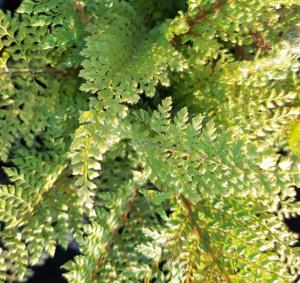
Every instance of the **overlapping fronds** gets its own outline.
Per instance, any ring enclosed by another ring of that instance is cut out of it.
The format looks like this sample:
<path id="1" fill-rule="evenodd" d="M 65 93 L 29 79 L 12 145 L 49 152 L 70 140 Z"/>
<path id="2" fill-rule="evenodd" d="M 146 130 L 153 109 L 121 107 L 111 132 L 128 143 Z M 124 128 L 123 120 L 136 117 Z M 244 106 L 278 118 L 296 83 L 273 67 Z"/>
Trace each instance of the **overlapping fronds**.
<path id="1" fill-rule="evenodd" d="M 295 245 L 298 238 L 284 225 L 284 219 L 299 216 L 300 208 L 296 200 L 296 190 L 300 187 L 299 162 L 300 143 L 299 108 L 299 37 L 300 4 L 298 0 L 239 1 L 227 0 L 180 0 L 176 1 L 142 0 L 25 0 L 14 14 L 0 12 L 0 168 L 7 177 L 7 183 L 0 185 L 0 282 L 19 282 L 30 275 L 30 267 L 53 255 L 57 244 L 67 248 L 70 239 L 76 239 L 80 248 L 80 255 L 65 265 L 65 276 L 70 283 L 123 282 L 263 282 L 292 282 L 298 279 L 300 260 Z"/>

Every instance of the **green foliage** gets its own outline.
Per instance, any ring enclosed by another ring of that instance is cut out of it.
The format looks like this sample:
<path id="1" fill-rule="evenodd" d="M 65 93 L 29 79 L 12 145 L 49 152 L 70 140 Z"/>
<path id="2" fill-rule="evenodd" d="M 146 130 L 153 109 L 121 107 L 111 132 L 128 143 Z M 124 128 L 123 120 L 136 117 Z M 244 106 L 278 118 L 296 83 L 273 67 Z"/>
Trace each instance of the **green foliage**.
<path id="1" fill-rule="evenodd" d="M 292 126 L 291 128 L 291 132 L 289 138 L 289 145 L 292 151 L 297 154 L 298 153 L 300 153 L 300 125 L 299 121 L 296 121 Z"/>
<path id="2" fill-rule="evenodd" d="M 299 162 L 299 93 L 300 89 L 297 60 L 299 36 L 300 4 L 298 0 L 241 1 L 203 0 L 173 1 L 145 0 L 25 0 L 13 16 L 0 11 L 0 157 L 2 169 L 9 179 L 9 184 L 0 186 L 0 219 L 1 223 L 0 282 L 20 282 L 30 275 L 30 267 L 53 255 L 57 244 L 67 247 L 71 237 L 79 243 L 81 254 L 63 266 L 69 283 L 122 282 L 293 282 L 299 274 L 300 258 L 295 247 L 297 236 L 289 231 L 282 220 L 300 215 L 300 206 L 295 201 L 296 189 L 300 187 Z"/>

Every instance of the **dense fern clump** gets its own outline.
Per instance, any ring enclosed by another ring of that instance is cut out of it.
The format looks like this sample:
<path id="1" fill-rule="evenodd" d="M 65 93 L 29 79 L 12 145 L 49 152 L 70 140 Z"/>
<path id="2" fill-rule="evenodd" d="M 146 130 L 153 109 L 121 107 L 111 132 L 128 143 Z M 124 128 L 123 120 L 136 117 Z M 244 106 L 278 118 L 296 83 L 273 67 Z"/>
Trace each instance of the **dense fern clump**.
<path id="1" fill-rule="evenodd" d="M 80 245 L 80 255 L 63 266 L 66 270 L 65 276 L 70 283 L 116 282 L 296 282 L 300 272 L 300 258 L 296 248 L 297 236 L 288 231 L 282 219 L 300 215 L 300 206 L 295 201 L 296 190 L 300 185 L 300 151 L 299 96 L 300 88 L 297 58 L 300 54 L 300 0 L 91 0 L 25 0 L 15 13 L 0 11 L 0 157 L 2 169 L 9 179 L 9 184 L 0 185 L 0 219 L 1 223 L 0 282 L 20 282 L 30 276 L 30 267 L 53 255 L 57 244 L 67 247 L 71 237 Z"/>

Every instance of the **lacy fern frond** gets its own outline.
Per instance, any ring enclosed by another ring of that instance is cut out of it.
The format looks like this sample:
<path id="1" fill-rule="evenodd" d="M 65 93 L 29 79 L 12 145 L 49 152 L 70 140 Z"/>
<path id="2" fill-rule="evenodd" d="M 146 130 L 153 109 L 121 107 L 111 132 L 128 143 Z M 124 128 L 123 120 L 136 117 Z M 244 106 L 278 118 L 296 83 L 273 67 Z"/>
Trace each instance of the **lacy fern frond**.
<path id="1" fill-rule="evenodd" d="M 66 278 L 70 283 L 123 282 L 263 282 L 296 282 L 300 275 L 300 259 L 297 247 L 298 236 L 287 229 L 284 220 L 300 216 L 300 207 L 295 197 L 300 186 L 299 161 L 299 42 L 300 5 L 298 0 L 255 1 L 211 0 L 145 0 L 25 0 L 15 13 L 0 12 L 0 169 L 8 179 L 0 180 L 0 282 L 20 282 L 30 276 L 30 268 L 54 255 L 57 244 L 67 248 L 71 238 L 79 244 L 80 254 L 64 265 Z"/>

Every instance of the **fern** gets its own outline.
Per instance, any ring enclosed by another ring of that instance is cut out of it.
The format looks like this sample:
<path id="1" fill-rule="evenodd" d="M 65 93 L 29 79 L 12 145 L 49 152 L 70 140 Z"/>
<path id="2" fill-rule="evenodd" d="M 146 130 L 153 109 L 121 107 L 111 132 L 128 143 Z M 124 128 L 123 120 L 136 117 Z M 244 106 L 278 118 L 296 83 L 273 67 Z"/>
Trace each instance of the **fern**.
<path id="1" fill-rule="evenodd" d="M 0 219 L 1 223 L 0 282 L 20 282 L 29 277 L 31 267 L 54 255 L 57 244 L 67 248 L 70 238 L 74 238 L 80 246 L 80 255 L 64 265 L 66 279 L 71 283 L 118 282 L 297 282 L 300 260 L 296 245 L 298 238 L 284 225 L 284 219 L 299 216 L 300 210 L 295 191 L 300 187 L 299 168 L 299 79 L 297 58 L 299 54 L 299 0 L 254 1 L 210 0 L 150 1 L 134 0 L 45 0 L 25 0 L 14 14 L 0 12 L 0 158 L 2 168 L 9 180 L 9 184 L 0 185 Z"/>
<path id="2" fill-rule="evenodd" d="M 289 145 L 291 149 L 294 153 L 299 153 L 299 123 L 297 120 L 292 127 L 289 139 Z"/>

